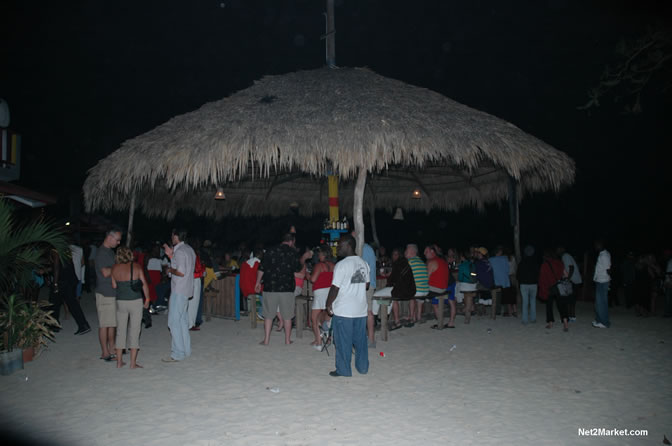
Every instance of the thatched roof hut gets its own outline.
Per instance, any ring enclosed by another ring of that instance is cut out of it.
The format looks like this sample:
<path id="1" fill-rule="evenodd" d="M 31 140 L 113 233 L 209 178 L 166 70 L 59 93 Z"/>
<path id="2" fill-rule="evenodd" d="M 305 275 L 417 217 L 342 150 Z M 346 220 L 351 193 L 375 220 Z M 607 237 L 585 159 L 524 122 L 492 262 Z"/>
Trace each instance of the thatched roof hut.
<path id="1" fill-rule="evenodd" d="M 453 210 L 465 206 L 478 206 L 507 197 L 509 177 L 521 181 L 523 192 L 557 190 L 574 182 L 574 163 L 568 156 L 504 120 L 470 108 L 437 93 L 378 75 L 367 69 L 320 69 L 266 77 L 246 89 L 175 118 L 129 141 L 92 168 L 84 186 L 86 209 L 128 209 L 130 196 L 137 196 L 136 206 L 147 215 L 173 217 L 180 208 L 215 217 L 286 214 L 291 202 L 304 215 L 327 212 L 327 174 L 331 172 L 340 176 L 342 208 L 351 206 L 355 178 L 361 168 L 369 173 L 364 207 Z M 223 187 L 227 200 L 217 201 L 212 198 L 217 186 Z M 418 187 L 424 198 L 413 199 L 410 192 Z"/>

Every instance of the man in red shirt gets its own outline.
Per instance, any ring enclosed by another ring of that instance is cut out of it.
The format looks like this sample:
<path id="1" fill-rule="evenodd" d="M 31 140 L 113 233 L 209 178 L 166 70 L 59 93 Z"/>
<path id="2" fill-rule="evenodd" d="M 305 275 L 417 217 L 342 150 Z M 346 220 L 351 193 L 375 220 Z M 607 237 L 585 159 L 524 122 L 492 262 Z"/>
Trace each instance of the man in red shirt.
<path id="1" fill-rule="evenodd" d="M 441 250 L 436 244 L 425 247 L 424 254 L 427 260 L 427 267 L 429 278 L 429 292 L 428 297 L 432 296 L 432 303 L 437 320 L 437 324 L 431 327 L 435 329 L 444 328 L 454 328 L 454 320 L 456 313 L 456 306 L 454 292 L 451 294 L 452 298 L 447 299 L 451 309 L 451 314 L 449 323 L 444 327 L 438 327 L 438 321 L 440 321 L 439 302 L 436 296 L 443 296 L 447 294 L 447 290 L 449 286 L 450 277 L 450 272 L 448 264 L 441 256 Z"/>
<path id="2" fill-rule="evenodd" d="M 263 255 L 263 250 L 259 250 L 258 256 L 254 256 L 257 253 L 253 253 L 240 264 L 240 288 L 244 301 L 247 301 L 248 296 L 256 294 L 255 287 L 258 269 L 261 262 L 261 258 Z M 257 311 L 256 308 L 248 308 L 248 311 L 253 312 Z M 259 316 L 261 314 L 257 312 Z"/>

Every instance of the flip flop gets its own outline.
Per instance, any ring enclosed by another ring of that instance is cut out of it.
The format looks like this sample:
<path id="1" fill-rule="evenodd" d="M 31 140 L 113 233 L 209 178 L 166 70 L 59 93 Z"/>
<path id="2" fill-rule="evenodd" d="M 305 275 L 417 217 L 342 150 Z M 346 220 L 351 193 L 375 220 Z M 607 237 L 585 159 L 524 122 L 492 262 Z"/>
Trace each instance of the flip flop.
<path id="1" fill-rule="evenodd" d="M 439 328 L 438 324 L 435 324 L 430 327 L 432 329 L 438 330 Z"/>
<path id="2" fill-rule="evenodd" d="M 107 362 L 112 362 L 110 361 L 116 360 L 116 356 L 115 354 L 111 354 L 106 357 L 99 358 Z"/>
<path id="3" fill-rule="evenodd" d="M 455 326 L 451 326 L 447 324 L 446 323 L 443 327 L 444 329 L 447 328 L 452 329 L 456 328 Z"/>
<path id="4" fill-rule="evenodd" d="M 396 324 L 398 325 L 392 325 L 389 329 L 389 331 L 392 331 L 397 330 L 403 327 L 402 326 L 401 324 L 400 324 Z"/>
<path id="5" fill-rule="evenodd" d="M 415 323 L 411 321 L 404 325 L 406 328 L 410 328 L 414 327 Z"/>

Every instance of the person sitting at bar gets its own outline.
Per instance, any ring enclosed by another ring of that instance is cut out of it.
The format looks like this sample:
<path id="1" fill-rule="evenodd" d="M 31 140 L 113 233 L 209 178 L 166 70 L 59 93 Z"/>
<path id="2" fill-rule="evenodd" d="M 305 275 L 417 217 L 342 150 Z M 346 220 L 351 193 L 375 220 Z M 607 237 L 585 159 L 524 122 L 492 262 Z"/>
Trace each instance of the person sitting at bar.
<path id="1" fill-rule="evenodd" d="M 309 278 L 307 271 L 306 261 L 312 257 L 313 253 L 311 249 L 307 246 L 306 246 L 300 258 L 300 262 L 302 267 L 300 271 L 294 274 L 295 280 L 295 295 L 298 296 L 302 294 L 304 286 L 304 282 L 306 278 Z"/>
<path id="2" fill-rule="evenodd" d="M 261 305 L 261 294 L 255 291 L 255 287 L 258 269 L 261 262 L 261 258 L 263 258 L 263 251 L 259 251 L 258 253 L 252 252 L 249 255 L 248 259 L 242 262 L 240 269 L 240 277 L 239 281 L 241 294 L 246 302 L 249 295 L 258 295 L 258 301 Z M 257 313 L 259 319 L 263 320 L 263 315 L 254 308 L 248 308 L 248 311 Z M 263 292 L 263 286 L 261 291 Z"/>
<path id="3" fill-rule="evenodd" d="M 390 330 L 396 330 L 402 327 L 399 316 L 399 301 L 409 301 L 414 298 L 416 291 L 415 281 L 413 277 L 413 273 L 406 257 L 401 255 L 400 250 L 394 250 L 392 257 L 397 259 L 393 261 L 392 270 L 387 282 L 388 287 L 392 287 L 391 293 L 392 301 L 392 310 L 394 318 L 394 323 L 390 326 Z"/>
<path id="4" fill-rule="evenodd" d="M 418 255 L 418 246 L 415 244 L 408 244 L 404 254 L 408 261 L 413 274 L 416 290 L 415 297 L 425 297 L 429 291 L 428 278 L 428 273 L 426 265 Z M 405 325 L 408 327 L 413 327 L 415 323 L 422 321 L 422 307 L 424 303 L 424 298 L 419 299 L 411 299 L 409 306 L 410 311 L 409 322 Z"/>
<path id="5" fill-rule="evenodd" d="M 474 306 L 474 298 L 476 294 L 477 287 L 476 282 L 477 282 L 476 275 L 475 266 L 473 262 L 473 258 L 467 253 L 465 253 L 465 257 L 463 257 L 458 269 L 458 278 L 457 291 L 463 295 L 464 303 L 464 323 L 469 325 Z"/>
<path id="6" fill-rule="evenodd" d="M 487 257 L 489 251 L 484 247 L 479 247 L 474 251 L 475 257 L 474 265 L 475 265 L 477 284 L 477 290 L 479 294 L 478 307 L 479 316 L 485 314 L 485 306 L 493 305 L 491 291 L 494 286 L 494 276 L 492 267 Z"/>
<path id="7" fill-rule="evenodd" d="M 239 265 L 238 261 L 234 258 L 232 256 L 230 252 L 225 252 L 224 256 L 223 267 L 230 270 L 234 270 L 239 269 Z"/>
<path id="8" fill-rule="evenodd" d="M 429 292 L 428 297 L 432 297 L 432 303 L 437 323 L 430 328 L 436 329 L 443 328 L 454 328 L 454 317 L 455 301 L 454 292 L 449 294 L 448 289 L 451 276 L 448 264 L 441 256 L 441 249 L 435 244 L 425 247 L 424 254 L 427 260 L 427 268 L 429 276 Z M 439 327 L 438 323 L 441 319 L 439 311 L 439 301 L 436 297 L 448 295 L 451 296 L 443 301 L 449 302 L 451 310 L 451 321 L 443 327 Z"/>

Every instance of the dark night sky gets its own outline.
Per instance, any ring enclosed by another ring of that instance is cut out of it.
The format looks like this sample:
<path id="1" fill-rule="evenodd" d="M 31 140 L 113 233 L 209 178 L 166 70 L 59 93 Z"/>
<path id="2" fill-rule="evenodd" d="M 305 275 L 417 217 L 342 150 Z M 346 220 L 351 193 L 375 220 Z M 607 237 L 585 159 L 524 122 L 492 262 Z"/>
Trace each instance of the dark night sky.
<path id="1" fill-rule="evenodd" d="M 672 247 L 664 207 L 669 207 L 671 130 L 670 98 L 661 93 L 661 79 L 654 79 L 644 95 L 644 114 L 626 117 L 608 103 L 590 114 L 575 109 L 587 101 L 586 91 L 595 85 L 605 65 L 614 60 L 613 50 L 620 39 L 640 36 L 647 26 L 670 24 L 670 7 L 663 2 L 546 0 L 537 2 L 489 0 L 467 1 L 336 0 L 337 64 L 341 66 L 368 66 L 380 74 L 437 91 L 458 101 L 507 120 L 569 154 L 577 163 L 576 185 L 560 194 L 543 194 L 526 200 L 521 209 L 524 236 L 541 242 L 562 241 L 569 246 L 583 246 L 599 233 L 625 245 L 633 243 Z M 80 190 L 87 169 L 126 141 L 172 118 L 244 88 L 262 76 L 318 67 L 324 64 L 324 0 L 229 0 L 110 2 L 93 1 L 39 2 L 5 0 L 0 7 L 1 56 L 0 95 L 10 103 L 13 129 L 23 134 L 22 184 L 61 195 Z M 459 245 L 455 238 L 493 242 L 509 235 L 505 206 L 479 214 L 469 210 L 458 214 L 435 213 L 411 217 L 402 230 L 409 230 L 422 242 L 432 239 Z M 383 237 L 399 229 L 387 224 L 389 215 L 378 215 Z M 229 231 L 241 230 L 233 221 L 225 224 Z M 421 233 L 412 225 L 426 221 Z"/>

